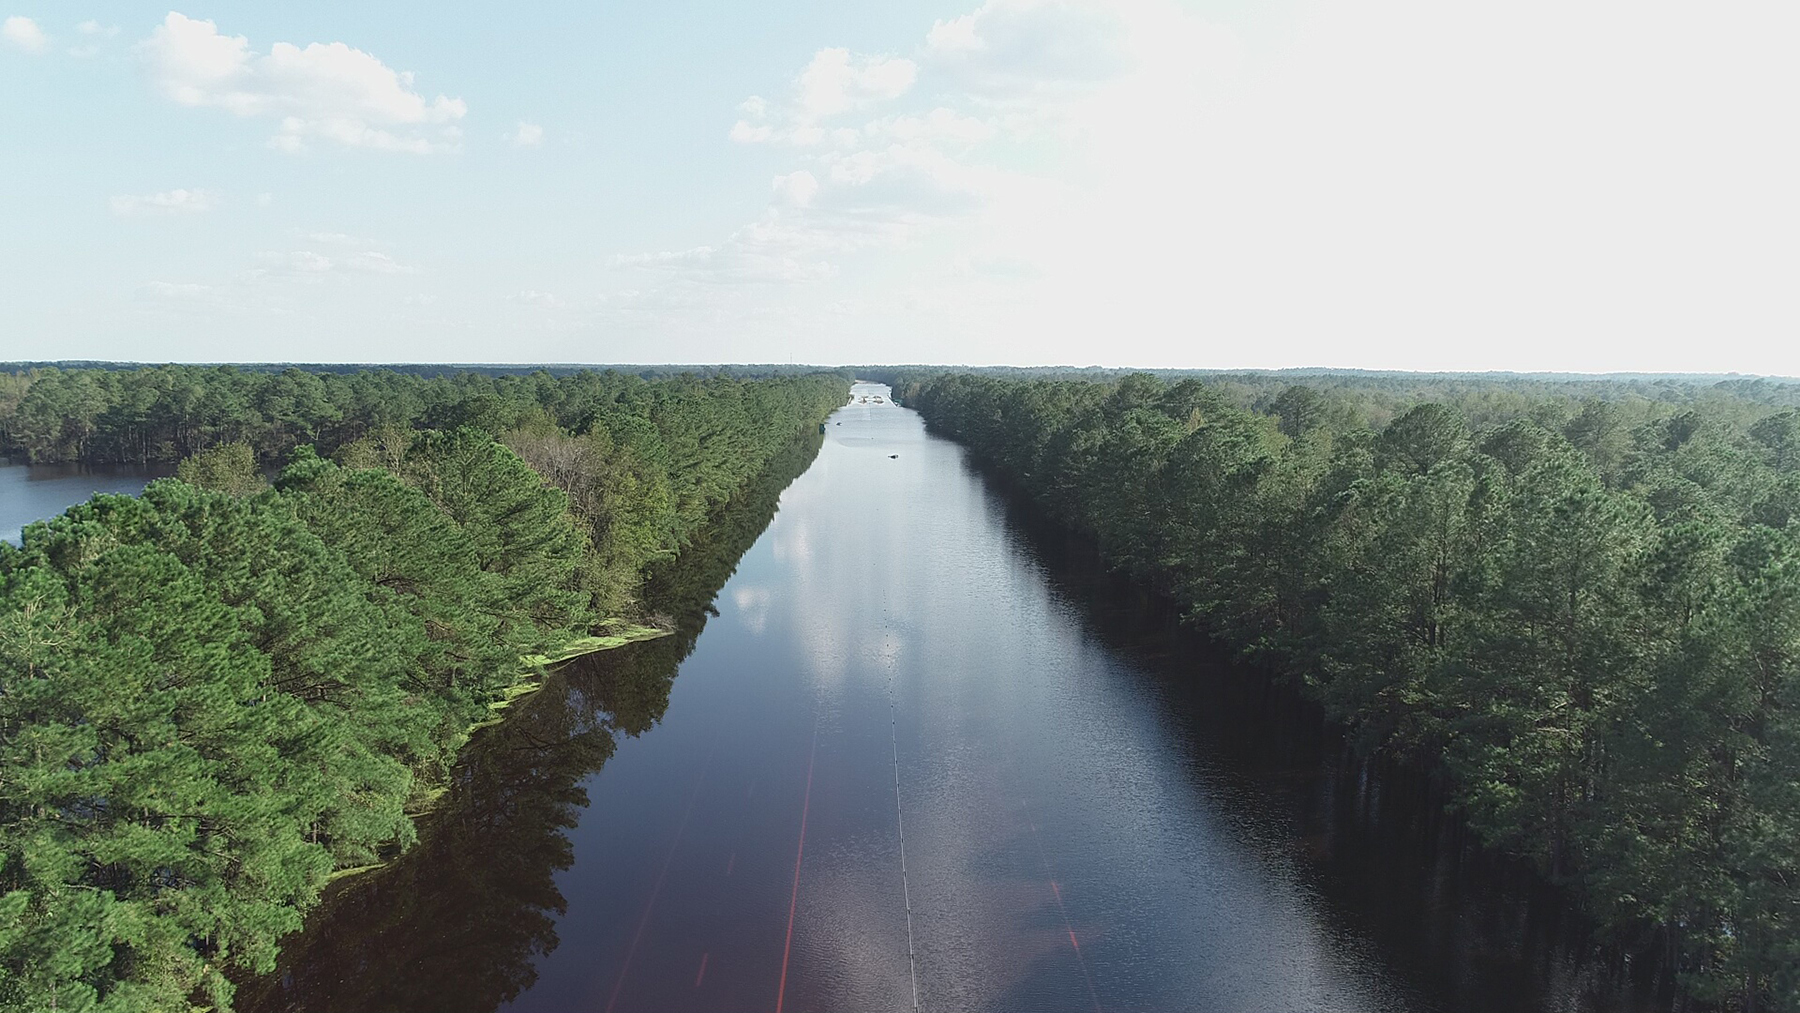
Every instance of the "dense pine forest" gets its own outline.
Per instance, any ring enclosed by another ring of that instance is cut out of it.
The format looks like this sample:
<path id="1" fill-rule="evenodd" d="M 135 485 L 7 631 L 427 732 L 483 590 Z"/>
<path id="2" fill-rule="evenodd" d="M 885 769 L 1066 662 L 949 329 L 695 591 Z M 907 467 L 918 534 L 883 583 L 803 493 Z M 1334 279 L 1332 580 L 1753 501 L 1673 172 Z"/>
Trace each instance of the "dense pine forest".
<path id="1" fill-rule="evenodd" d="M 465 760 L 442 803 L 421 821 L 420 845 L 389 866 L 355 878 L 326 897 L 304 931 L 283 941 L 281 963 L 273 973 L 243 981 L 235 998 L 238 1010 L 292 1010 L 289 988 L 306 997 L 303 1008 L 333 1010 L 486 1010 L 504 1005 L 537 980 L 537 957 L 558 949 L 557 917 L 570 906 L 559 878 L 576 863 L 569 834 L 590 802 L 582 783 L 606 764 L 624 738 L 645 734 L 664 717 L 678 670 L 709 621 L 715 597 L 774 515 L 780 495 L 814 460 L 824 438 L 815 431 L 789 443 L 676 558 L 650 565 L 642 593 L 646 606 L 670 616 L 676 630 L 669 636 L 574 659 L 551 675 L 545 691 L 528 698 L 465 752 Z"/>
<path id="2" fill-rule="evenodd" d="M 1673 965 L 1694 997 L 1741 1009 L 1800 1008 L 1800 414 L 1782 407 L 1793 388 L 1782 383 L 1506 384 L 1327 378 L 1315 385 L 1127 376 L 1117 381 L 1004 379 L 963 373 L 903 377 L 902 398 L 1062 522 L 1091 536 L 1110 563 L 1166 590 L 1213 636 L 1317 699 L 1362 745 L 1433 770 L 1460 815 L 1487 845 L 1529 858 L 1549 880 L 1567 886 L 1622 951 Z"/>
<path id="3" fill-rule="evenodd" d="M 420 377 L 380 370 L 339 375 L 162 366 L 131 371 L 48 370 L 0 376 L 0 423 L 6 448 L 38 461 L 181 460 L 180 478 L 154 482 L 141 497 L 102 496 L 25 530 L 21 548 L 0 543 L 0 1010 L 148 1010 L 231 1007 L 230 971 L 264 971 L 332 875 L 385 861 L 415 841 L 414 819 L 442 792 L 459 748 L 533 673 L 531 659 L 561 656 L 642 619 L 637 592 L 648 569 L 698 538 L 711 517 L 843 401 L 841 376 L 646 379 L 616 374 Z"/>
<path id="4" fill-rule="evenodd" d="M 389 862 L 414 843 L 473 727 L 491 720 L 553 659 L 701 609 L 722 579 L 714 568 L 670 566 L 690 546 L 749 544 L 784 482 L 817 450 L 816 424 L 841 402 L 849 373 L 375 369 L 52 366 L 0 373 L 0 454 L 35 462 L 179 462 L 140 497 L 103 496 L 26 530 L 21 548 L 0 544 L 0 1010 L 230 1009 L 235 982 L 265 971 L 332 877 Z M 1317 701 L 1361 749 L 1429 771 L 1458 818 L 1492 849 L 1522 857 L 1579 902 L 1619 952 L 1675 969 L 1693 998 L 1737 1010 L 1800 1008 L 1800 393 L 1800 384 L 1750 379 L 1513 377 L 1360 373 L 1122 374 L 1119 370 L 935 372 L 864 368 L 1060 522 L 1092 538 L 1109 563 L 1166 593 L 1220 642 Z M 661 713 L 666 686 L 611 710 L 621 715 Z M 691 650 L 692 632 L 660 642 L 644 658 Z"/>

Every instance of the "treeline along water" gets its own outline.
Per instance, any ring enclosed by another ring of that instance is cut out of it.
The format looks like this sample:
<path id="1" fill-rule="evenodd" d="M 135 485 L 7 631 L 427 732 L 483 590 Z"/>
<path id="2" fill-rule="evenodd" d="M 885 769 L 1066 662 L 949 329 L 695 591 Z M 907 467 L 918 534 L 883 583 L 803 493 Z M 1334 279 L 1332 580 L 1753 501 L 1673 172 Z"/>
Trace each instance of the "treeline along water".
<path id="1" fill-rule="evenodd" d="M 790 381 L 745 389 L 727 375 L 670 374 L 669 369 L 646 369 L 656 380 L 630 372 L 558 369 L 450 372 L 443 368 L 253 368 L 172 365 L 125 368 L 0 368 L 0 451 L 33 462 L 174 462 L 220 444 L 245 443 L 263 460 L 278 461 L 297 446 L 312 445 L 326 454 L 388 426 L 453 430 L 466 424 L 496 433 L 549 419 L 574 434 L 589 431 L 598 418 L 645 417 L 667 436 L 692 425 L 703 433 L 721 417 L 717 408 L 695 402 L 795 390 L 819 376 L 814 370 L 797 376 L 794 366 L 751 370 L 758 378 Z"/>
<path id="2" fill-rule="evenodd" d="M 1295 386 L 1254 411 L 1197 381 L 1168 384 L 1144 375 L 1109 384 L 1007 381 L 946 374 L 909 386 L 905 400 L 1002 472 L 1058 520 L 1092 536 L 1110 564 L 1168 591 L 1194 619 L 1251 661 L 1290 678 L 1354 731 L 1364 749 L 1426 763 L 1464 822 L 1489 846 L 1522 856 L 1579 900 L 1623 954 L 1666 968 L 1696 996 L 1749 1009 L 1800 1006 L 1800 495 L 1800 416 L 1727 401 L 1697 407 L 1546 400 L 1473 431 L 1455 404 L 1419 403 L 1375 431 L 1356 423 L 1362 406 Z"/>
<path id="3" fill-rule="evenodd" d="M 267 967 L 333 872 L 378 863 L 413 843 L 413 817 L 439 793 L 471 726 L 490 716 L 531 672 L 529 658 L 582 649 L 626 625 L 643 569 L 694 540 L 706 517 L 843 399 L 837 378 L 814 376 L 761 381 L 621 382 L 565 418 L 556 400 L 506 407 L 447 431 L 386 424 L 337 449 L 336 462 L 300 445 L 269 489 L 245 443 L 220 443 L 182 462 L 182 480 L 153 482 L 141 497 L 102 496 L 23 530 L 21 548 L 0 543 L 0 1007 L 19 1009 L 183 1010 L 194 1001 L 230 1008 L 228 970 Z"/>
<path id="4" fill-rule="evenodd" d="M 1430 827 L 1431 807 L 1376 770 L 1350 760 L 1317 713 L 1176 625 L 1164 604 L 1107 574 L 1087 549 L 1015 509 L 906 410 L 855 406 L 835 415 L 819 458 L 786 491 L 769 529 L 756 538 L 784 474 L 720 518 L 729 536 L 699 547 L 654 580 L 683 634 L 578 660 L 502 724 L 479 732 L 417 851 L 392 867 L 341 883 L 272 975 L 243 985 L 247 1010 L 814 1010 L 911 1008 L 915 971 L 922 1010 L 1306 1009 L 1512 1013 L 1633 1008 L 1559 907 L 1504 890 L 1504 872 Z M 904 816 L 908 884 L 901 885 L 896 795 Z"/>
<path id="5" fill-rule="evenodd" d="M 678 566 L 653 565 L 642 600 L 671 614 L 682 634 L 577 661 L 459 756 L 419 783 L 450 788 L 412 856 L 341 882 L 271 976 L 246 975 L 256 956 L 182 922 L 224 910 L 271 939 L 298 921 L 276 907 L 234 909 L 178 880 L 210 859 L 129 849 L 169 830 L 217 843 L 204 820 L 163 809 L 120 815 L 119 794 L 91 790 L 105 776 L 133 791 L 190 788 L 179 750 L 219 728 L 201 698 L 166 753 L 126 713 L 123 738 L 65 771 L 33 766 L 26 732 L 61 720 L 19 705 L 55 697 L 12 674 L 4 699 L 4 898 L 29 916 L 0 923 L 11 1001 L 80 1008 L 84 987 L 119 1009 L 185 1000 L 167 971 L 232 969 L 252 1009 L 907 1009 L 932 1009 L 1561 1010 L 1635 1008 L 1644 997 L 1589 947 L 1583 921 L 1510 885 L 1514 865 L 1470 845 L 1440 802 L 1460 781 L 1422 782 L 1340 749 L 1316 711 L 1268 692 L 1261 671 L 1296 673 L 1284 636 L 1240 637 L 1271 606 L 1255 582 L 1207 616 L 1215 633 L 1254 647 L 1255 669 L 1221 666 L 1208 645 L 1158 619 L 1159 608 L 1024 522 L 909 410 L 856 405 L 834 416 L 823 448 L 719 593 L 703 633 L 695 615 L 761 522 L 783 469 L 738 509 L 716 508 L 792 442 L 749 405 L 840 403 L 836 381 L 753 402 L 741 381 L 618 382 L 601 411 L 557 394 L 616 382 L 580 379 L 511 401 L 477 383 L 441 388 L 468 410 L 450 434 L 379 424 L 264 491 L 235 496 L 168 482 L 139 505 L 108 499 L 27 536 L 0 567 L 47 568 L 69 588 L 78 642 L 108 651 L 146 631 L 183 650 L 170 609 L 210 608 L 208 587 L 250 589 L 226 607 L 269 664 L 317 672 L 364 672 L 368 639 L 345 638 L 335 617 L 300 641 L 272 640 L 270 618 L 303 616 L 274 591 L 331 582 L 250 579 L 289 558 L 240 521 L 356 481 L 447 513 L 562 496 L 568 521 L 513 529 L 568 531 L 647 563 L 722 532 Z M 1087 528 L 1107 562 L 1165 559 L 1122 537 L 1183 507 L 1265 540 L 1201 542 L 1207 560 L 1283 573 L 1306 542 L 1282 537 L 1283 497 L 1324 463 L 1377 473 L 1342 502 L 1361 504 L 1359 597 L 1340 598 L 1339 623 L 1359 616 L 1372 644 L 1408 610 L 1368 574 L 1418 560 L 1390 528 L 1431 485 L 1433 432 L 1466 460 L 1478 451 L 1510 468 L 1565 439 L 1598 465 L 1607 494 L 1644 496 L 1659 522 L 1670 504 L 1743 503 L 1765 528 L 1784 529 L 1786 416 L 1758 408 L 1552 405 L 1477 441 L 1430 413 L 1366 438 L 1353 433 L 1369 406 L 1293 391 L 1245 405 L 1237 392 L 1131 382 L 1050 386 L 1025 416 L 1005 392 L 967 403 L 971 446 L 1044 439 L 1082 468 L 1045 471 L 988 459 L 1026 491 L 1059 478 L 1044 504 L 1065 525 L 1095 502 L 1118 508 Z M 57 678 L 76 704 L 118 706 L 79 679 L 132 666 L 68 666 L 43 609 L 13 595 L 0 614 L 9 672 Z M 141 530 L 193 576 L 156 581 L 154 616 L 99 593 L 113 538 Z M 257 445 L 214 440 L 185 474 L 206 486 L 254 489 Z M 1432 739 L 1393 739 L 1420 701 L 1395 691 L 1391 726 L 1361 719 L 1356 735 L 1405 757 L 1434 756 Z M 456 522 L 481 549 L 544 566 L 570 554 L 527 538 L 515 553 L 500 522 Z M 557 590 L 629 605 L 638 581 L 594 580 L 596 548 Z M 1327 673 L 1418 682 L 1415 656 L 1369 653 Z M 1169 449 L 1218 424 L 1184 449 L 1244 447 L 1250 459 L 1202 456 L 1175 500 Z M 155 929 L 79 907 L 122 886 L 137 911 L 174 913 Z M 526 592 L 516 629 L 544 648 L 564 635 Z M 1196 588 L 1136 561 L 1127 567 L 1190 605 Z M 1677 954 L 1667 964 L 1704 985 L 1725 965 Z M 300 705 L 367 721 L 395 711 L 346 707 L 330 694 Z M 1756 999 L 1779 999 L 1781 964 L 1746 977 Z M 302 845 L 365 844 L 380 859 L 396 850 L 368 833 Z M 1706 496 L 1648 495 L 1645 474 L 1681 491 L 1674 473 Z M 126 841 L 69 834 L 44 815 Z M 1314 596 L 1328 589 L 1313 571 L 1292 574 Z M 1762 792 L 1772 780 L 1751 762 L 1744 779 Z M 352 786 L 333 799 L 387 803 Z M 75 786 L 46 805 L 29 793 Z"/>
<path id="6" fill-rule="evenodd" d="M 1073 603 L 1090 634 L 1138 667 L 1204 775 L 1204 783 L 1242 831 L 1319 895 L 1325 919 L 1346 949 L 1373 948 L 1418 1008 L 1474 1013 L 1529 1011 L 1648 1013 L 1679 1001 L 1667 975 L 1621 966 L 1567 895 L 1543 883 L 1526 863 L 1483 847 L 1445 806 L 1442 789 L 1415 768 L 1389 757 L 1364 755 L 1323 710 L 1264 669 L 1233 660 L 1230 651 L 1183 621 L 1180 605 L 1163 593 L 1110 567 L 1091 539 L 1044 515 L 1016 485 L 985 469 L 982 475 L 1006 502 L 1008 526 L 1018 533 L 1020 549 L 1040 564 L 1057 594 Z"/>
<path id="7" fill-rule="evenodd" d="M 425 819 L 420 845 L 388 867 L 343 881 L 330 890 L 305 932 L 285 942 L 277 969 L 243 984 L 236 1005 L 246 1013 L 311 1010 L 492 1010 L 533 985 L 537 961 L 559 949 L 557 922 L 569 907 L 562 879 L 575 861 L 569 835 L 590 802 L 584 785 L 613 755 L 620 739 L 644 734 L 664 717 L 675 675 L 705 627 L 714 597 L 773 516 L 780 493 L 816 456 L 822 438 L 815 433 L 798 438 L 743 492 L 723 507 L 678 558 L 653 567 L 644 593 L 648 605 L 673 617 L 675 634 L 612 651 L 587 655 L 561 666 L 503 722 L 478 732 L 460 762 L 442 804 Z M 635 820 L 635 813 L 601 813 L 595 819 Z"/>

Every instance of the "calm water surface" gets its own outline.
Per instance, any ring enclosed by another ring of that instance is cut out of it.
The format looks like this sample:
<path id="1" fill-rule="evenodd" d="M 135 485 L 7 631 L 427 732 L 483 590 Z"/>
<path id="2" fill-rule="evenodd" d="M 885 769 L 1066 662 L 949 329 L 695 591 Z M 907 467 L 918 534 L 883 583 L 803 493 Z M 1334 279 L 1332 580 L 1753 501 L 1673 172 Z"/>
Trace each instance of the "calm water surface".
<path id="1" fill-rule="evenodd" d="M 91 465 L 69 464 L 35 465 L 14 464 L 0 457 L 0 540 L 18 544 L 23 526 L 34 521 L 52 517 L 98 493 L 138 494 L 151 479 L 173 473 L 172 467 L 153 465 Z"/>
<path id="2" fill-rule="evenodd" d="M 1494 919 L 1464 903 L 1461 872 L 1356 829 L 1386 801 L 1299 716 L 1286 734 L 1188 637 L 1103 577 L 1067 563 L 970 468 L 958 446 L 926 434 L 917 414 L 889 405 L 850 406 L 835 415 L 815 461 L 780 496 L 778 513 L 757 538 L 780 483 L 661 590 L 684 625 L 678 636 L 580 660 L 472 745 L 454 788 L 415 849 L 390 869 L 346 881 L 288 945 L 276 974 L 243 985 L 240 1008 L 258 1010 L 680 1011 L 985 1010 L 1451 1011 L 1583 1008 L 1583 973 L 1545 953 L 1483 944 L 1541 934 L 1510 908 Z M 1409 822 L 1403 840 L 1430 840 Z"/>

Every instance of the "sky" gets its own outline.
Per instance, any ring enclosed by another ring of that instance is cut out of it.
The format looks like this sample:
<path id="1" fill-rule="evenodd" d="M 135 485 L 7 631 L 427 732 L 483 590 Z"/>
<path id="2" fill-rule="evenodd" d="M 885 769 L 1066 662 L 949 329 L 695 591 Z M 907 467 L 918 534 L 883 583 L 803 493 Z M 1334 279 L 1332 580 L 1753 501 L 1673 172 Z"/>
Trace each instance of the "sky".
<path id="1" fill-rule="evenodd" d="M 1088 364 L 1175 367 L 1800 373 L 1800 6 L 1789 2 L 1614 0 L 945 0 L 468 4 L 456 3 L 144 4 L 0 0 L 0 360 Z"/>

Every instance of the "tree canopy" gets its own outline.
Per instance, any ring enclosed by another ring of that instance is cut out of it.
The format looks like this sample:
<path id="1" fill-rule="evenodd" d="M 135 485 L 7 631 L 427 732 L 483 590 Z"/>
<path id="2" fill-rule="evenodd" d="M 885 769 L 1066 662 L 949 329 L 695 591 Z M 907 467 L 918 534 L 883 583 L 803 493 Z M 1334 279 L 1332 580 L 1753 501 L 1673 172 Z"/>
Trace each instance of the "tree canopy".
<path id="1" fill-rule="evenodd" d="M 1753 1008 L 1800 1008 L 1800 530 L 1794 412 L 1725 391 L 1667 400 L 1593 398 L 1591 388 L 1520 397 L 1474 384 L 1441 400 L 1397 400 L 1378 413 L 1362 387 L 1283 387 L 1249 399 L 1229 384 L 1132 376 L 1109 383 L 944 374 L 901 379 L 904 400 L 1019 486 L 1057 519 L 1092 536 L 1111 563 L 1165 589 L 1222 642 L 1292 680 L 1351 729 L 1360 745 L 1419 759 L 1449 784 L 1454 805 L 1484 842 L 1531 858 L 1549 879 L 1568 886 L 1622 946 L 1669 954 L 1696 997 Z"/>
<path id="2" fill-rule="evenodd" d="M 350 422 L 317 375 L 279 373 L 259 388 L 222 368 L 182 395 L 230 409 L 196 412 L 178 425 L 111 428 L 108 381 L 86 372 L 59 372 L 30 386 L 94 397 L 94 416 L 33 415 L 55 447 L 88 453 L 129 431 L 139 451 L 193 450 L 177 478 L 153 482 L 140 497 L 104 495 L 25 529 L 20 548 L 0 543 L 0 1010 L 187 1010 L 194 1004 L 230 1009 L 229 969 L 265 970 L 334 871 L 380 862 L 414 843 L 413 817 L 441 791 L 468 733 L 525 674 L 522 656 L 550 653 L 631 613 L 646 569 L 694 540 L 719 508 L 842 401 L 844 382 L 828 375 L 756 381 L 579 377 L 525 388 L 528 396 L 377 405 L 384 380 L 372 380 L 370 414 Z M 287 461 L 271 486 L 262 481 L 256 459 L 280 451 Z M 428 415 L 452 429 L 412 429 Z M 313 440 L 334 444 L 336 461 L 314 450 Z"/>

